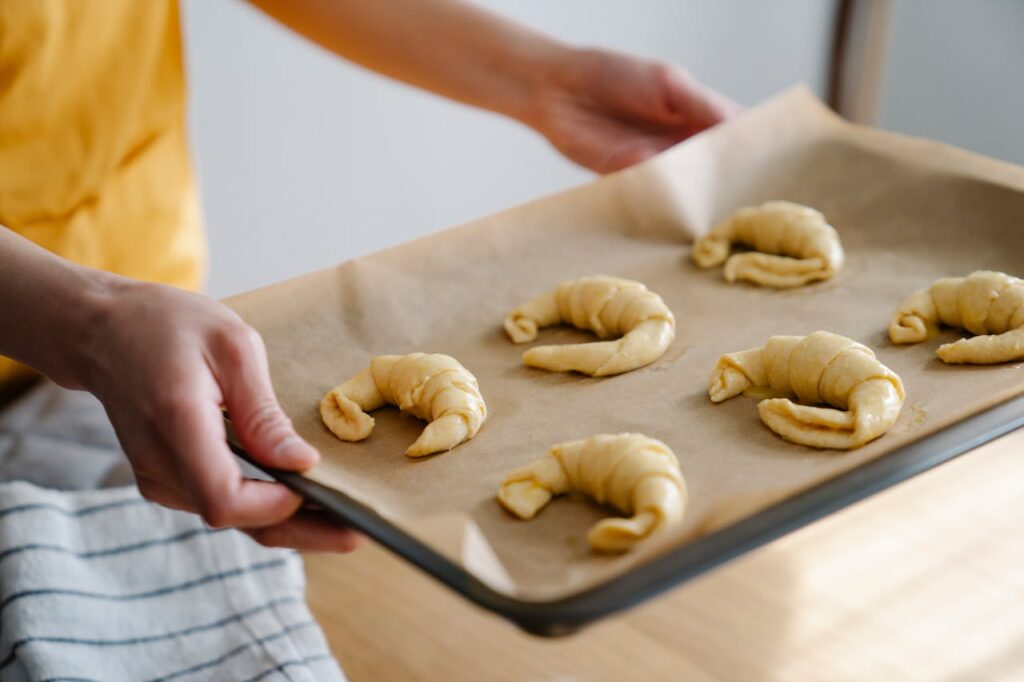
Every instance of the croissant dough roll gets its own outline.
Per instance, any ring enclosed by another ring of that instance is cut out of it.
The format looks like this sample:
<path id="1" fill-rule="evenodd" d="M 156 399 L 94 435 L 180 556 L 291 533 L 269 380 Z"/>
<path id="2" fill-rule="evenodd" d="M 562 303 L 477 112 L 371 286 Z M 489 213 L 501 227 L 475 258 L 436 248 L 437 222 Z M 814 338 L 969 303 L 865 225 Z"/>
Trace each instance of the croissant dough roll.
<path id="1" fill-rule="evenodd" d="M 587 536 L 592 549 L 604 552 L 623 552 L 660 529 L 677 523 L 682 519 L 687 500 L 687 491 L 677 458 L 664 443 L 640 434 L 623 433 L 612 435 L 600 435 L 551 447 L 545 456 L 509 473 L 496 496 L 502 506 L 522 519 L 530 519 L 556 495 L 575 491 L 587 494 L 598 502 L 612 505 L 631 517 L 604 519 L 593 526 Z"/>
<path id="2" fill-rule="evenodd" d="M 407 355 L 384 355 L 373 358 L 369 367 L 330 391 L 321 401 L 320 410 L 325 425 L 342 440 L 356 441 L 368 438 L 376 422 L 367 412 L 392 403 L 403 411 L 430 422 L 420 436 L 405 453 L 412 458 L 448 450 L 475 436 L 488 414 L 475 377 L 453 357 L 441 354 L 412 353 Z"/>
<path id="3" fill-rule="evenodd" d="M 976 336 L 940 346 L 936 351 L 940 359 L 948 363 L 992 364 L 1024 359 L 1024 280 L 1000 272 L 978 271 L 965 277 L 940 279 L 927 289 L 916 292 L 903 301 L 891 319 L 889 326 L 889 337 L 896 344 L 918 343 L 937 333 L 940 324 L 965 329 Z"/>
<path id="4" fill-rule="evenodd" d="M 536 339 L 539 328 L 565 323 L 593 332 L 600 338 L 621 337 L 615 340 L 557 346 L 551 345 L 534 347 L 522 355 L 525 365 L 553 371 L 577 371 L 597 377 L 619 374 L 650 364 L 662 355 L 675 338 L 675 318 L 661 298 L 640 283 L 630 280 L 600 275 L 562 282 L 554 291 L 540 296 L 510 312 L 504 322 L 505 330 L 514 343 L 524 343 Z"/>
<path id="5" fill-rule="evenodd" d="M 757 404 L 761 419 L 771 430 L 787 440 L 812 447 L 838 449 L 857 448 L 882 435 L 892 427 L 900 413 L 905 397 L 904 385 L 897 375 L 876 359 L 875 354 L 866 346 L 836 334 L 820 331 L 807 336 L 776 336 L 769 338 L 764 347 L 723 355 L 719 359 L 710 379 L 709 395 L 712 401 L 718 403 L 733 397 L 752 387 L 769 387 L 778 393 L 792 395 L 807 405 L 800 405 L 787 398 L 766 399 Z M 825 403 L 839 409 L 810 406 Z"/>
<path id="6" fill-rule="evenodd" d="M 769 201 L 759 206 L 742 208 L 696 241 L 691 256 L 700 267 L 709 268 L 725 262 L 724 275 L 727 281 L 744 280 L 775 288 L 789 288 L 832 277 L 843 265 L 844 253 L 838 234 L 821 212 L 806 206 L 785 201 Z M 729 255 L 734 242 L 754 248 L 754 252 Z"/>

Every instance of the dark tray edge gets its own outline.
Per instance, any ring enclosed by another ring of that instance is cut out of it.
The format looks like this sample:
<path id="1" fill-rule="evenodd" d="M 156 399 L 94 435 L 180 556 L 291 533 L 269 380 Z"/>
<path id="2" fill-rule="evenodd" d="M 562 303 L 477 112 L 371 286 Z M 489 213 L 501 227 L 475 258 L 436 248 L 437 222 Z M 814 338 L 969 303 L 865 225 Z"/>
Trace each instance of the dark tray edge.
<path id="1" fill-rule="evenodd" d="M 368 507 L 345 494 L 313 482 L 299 474 L 265 468 L 253 462 L 231 435 L 228 446 L 241 458 L 324 508 L 326 512 L 358 530 L 479 606 L 506 618 L 529 633 L 549 637 L 569 635 L 599 618 L 636 605 L 724 563 L 836 511 L 945 462 L 1024 425 L 1024 396 L 1017 397 L 771 506 L 734 524 L 681 546 L 608 581 L 562 599 L 544 602 L 523 601 L 496 592 L 458 565 L 400 529 Z"/>

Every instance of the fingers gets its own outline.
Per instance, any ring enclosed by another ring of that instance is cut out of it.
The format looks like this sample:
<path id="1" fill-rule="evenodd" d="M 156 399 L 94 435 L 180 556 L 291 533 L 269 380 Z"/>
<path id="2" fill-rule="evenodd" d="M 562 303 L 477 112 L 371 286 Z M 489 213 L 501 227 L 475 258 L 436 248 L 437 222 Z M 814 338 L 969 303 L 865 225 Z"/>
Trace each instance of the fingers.
<path id="1" fill-rule="evenodd" d="M 353 529 L 332 520 L 323 513 L 309 510 L 302 510 L 291 518 L 279 524 L 263 528 L 245 530 L 251 537 L 261 544 L 271 547 L 286 547 L 309 552 L 333 552 L 344 553 L 354 550 L 365 541 L 365 537 Z"/>
<path id="2" fill-rule="evenodd" d="M 668 105 L 695 133 L 723 121 L 742 111 L 742 107 L 723 95 L 699 82 L 683 68 L 670 67 L 662 71 Z"/>
<path id="3" fill-rule="evenodd" d="M 101 326 L 96 344 L 107 349 L 95 368 L 89 385 L 104 404 L 145 497 L 166 506 L 199 513 L 211 527 L 238 526 L 253 528 L 277 525 L 292 516 L 302 504 L 301 497 L 279 484 L 244 479 L 239 464 L 227 445 L 221 408 L 226 402 L 237 422 L 240 440 L 258 461 L 280 468 L 306 468 L 317 462 L 317 452 L 299 439 L 274 399 L 264 350 L 258 336 L 228 309 L 203 297 L 160 285 L 140 285 L 122 287 Z"/>
<path id="4" fill-rule="evenodd" d="M 255 331 L 243 324 L 229 329 L 213 346 L 213 370 L 219 384 L 236 433 L 248 453 L 258 463 L 280 469 L 303 471 L 315 466 L 319 459 L 319 453 L 296 434 L 290 421 L 279 406 L 272 388 L 265 351 L 261 339 Z"/>
<path id="5" fill-rule="evenodd" d="M 625 146 L 613 152 L 600 166 L 600 173 L 611 173 L 634 165 L 654 156 L 670 146 L 673 142 L 666 142 L 664 147 L 647 141 Z"/>
<path id="6" fill-rule="evenodd" d="M 139 491 L 145 499 L 167 508 L 201 514 L 209 526 L 216 527 L 237 526 L 241 525 L 254 526 L 279 523 L 293 515 L 303 501 L 282 485 L 262 481 L 242 480 L 230 503 L 206 503 L 199 497 L 173 484 L 139 477 L 137 481 Z"/>
<path id="7" fill-rule="evenodd" d="M 136 460 L 148 460 L 148 465 L 133 463 L 137 487 L 144 498 L 168 508 L 200 514 L 209 525 L 219 527 L 238 525 L 261 526 L 279 523 L 292 515 L 302 503 L 301 498 L 282 485 L 244 479 L 236 460 L 224 444 L 222 423 L 215 418 L 212 427 L 204 426 L 201 435 L 191 439 L 191 424 L 209 423 L 197 409 L 198 400 L 188 403 L 185 416 L 175 416 L 175 410 L 169 410 L 160 425 L 173 435 L 146 439 L 133 439 L 127 443 L 127 449 L 136 454 Z M 148 456 L 144 458 L 138 457 L 144 450 Z M 219 439 L 215 434 L 220 426 Z"/>
<path id="8" fill-rule="evenodd" d="M 302 498 L 281 484 L 264 481 L 239 478 L 238 483 L 233 489 L 230 501 L 226 503 L 206 503 L 203 517 L 211 526 L 218 527 L 232 526 L 243 527 L 259 527 L 279 523 L 295 514 L 302 504 Z"/>
<path id="9" fill-rule="evenodd" d="M 141 495 L 147 500 L 168 508 L 176 510 L 193 512 L 197 511 L 191 495 L 179 487 L 161 480 L 145 476 L 136 472 L 136 483 Z"/>
<path id="10" fill-rule="evenodd" d="M 365 538 L 355 530 L 333 521 L 321 512 L 301 510 L 280 522 L 264 528 L 243 528 L 245 532 L 258 542 L 269 547 L 288 547 L 303 551 L 326 552 L 346 552 L 354 550 L 364 542 Z M 167 481 L 154 479 L 144 475 L 138 475 L 137 481 L 141 494 L 148 500 L 172 509 L 193 512 L 198 511 L 188 494 L 182 489 Z"/>
<path id="11" fill-rule="evenodd" d="M 172 454 L 170 458 L 177 468 L 178 480 L 191 491 L 196 509 L 208 524 L 215 527 L 234 526 L 261 527 L 280 523 L 295 513 L 301 504 L 301 497 L 279 484 L 244 479 L 237 461 L 226 444 L 224 427 L 220 411 L 213 396 L 215 388 L 181 392 L 188 400 L 170 401 L 162 427 L 164 445 Z"/>
<path id="12" fill-rule="evenodd" d="M 631 130 L 628 134 L 622 134 L 623 138 L 628 140 L 628 136 L 634 137 L 633 141 L 625 141 L 612 151 L 602 162 L 595 165 L 595 170 L 604 174 L 614 172 L 631 166 L 646 160 L 668 149 L 677 144 L 695 131 L 683 133 L 676 132 L 666 133 L 652 133 L 644 131 Z"/>

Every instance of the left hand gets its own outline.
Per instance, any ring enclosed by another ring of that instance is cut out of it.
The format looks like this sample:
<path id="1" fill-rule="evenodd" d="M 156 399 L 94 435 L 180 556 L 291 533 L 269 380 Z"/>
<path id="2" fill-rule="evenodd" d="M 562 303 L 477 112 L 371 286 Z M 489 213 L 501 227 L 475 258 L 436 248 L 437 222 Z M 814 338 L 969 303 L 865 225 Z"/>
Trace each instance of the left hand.
<path id="1" fill-rule="evenodd" d="M 609 173 L 642 161 L 738 113 L 742 109 L 731 100 L 698 82 L 682 67 L 603 50 L 569 50 L 551 67 L 538 87 L 526 123 L 546 137 L 556 149 L 572 161 L 600 173 Z"/>

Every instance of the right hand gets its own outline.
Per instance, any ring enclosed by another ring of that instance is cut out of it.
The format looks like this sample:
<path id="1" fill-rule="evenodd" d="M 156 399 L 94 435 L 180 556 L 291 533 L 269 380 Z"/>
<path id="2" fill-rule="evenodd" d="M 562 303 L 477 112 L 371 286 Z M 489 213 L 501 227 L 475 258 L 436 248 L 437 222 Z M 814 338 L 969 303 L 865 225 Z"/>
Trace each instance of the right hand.
<path id="1" fill-rule="evenodd" d="M 600 173 L 613 172 L 642 161 L 740 112 L 740 106 L 699 82 L 683 68 L 674 65 L 606 50 L 571 49 L 555 52 L 556 58 L 541 72 L 530 113 L 522 119 L 547 138 L 555 148 L 572 161 Z"/>
<path id="2" fill-rule="evenodd" d="M 303 471 L 318 463 L 319 453 L 297 435 L 275 399 L 261 337 L 230 309 L 205 297 L 166 286 L 113 278 L 106 295 L 100 296 L 85 338 L 84 368 L 72 380 L 61 382 L 86 388 L 101 400 L 133 468 L 140 491 L 148 499 L 171 508 L 195 512 L 213 527 L 233 526 L 243 530 L 262 544 L 314 551 L 350 551 L 362 540 L 359 533 L 302 507 L 302 498 L 281 484 L 246 479 L 226 443 L 221 407 L 226 406 L 240 442 L 256 463 L 283 470 Z"/>

